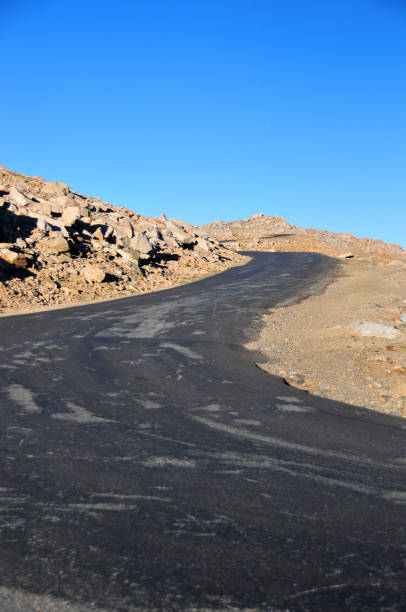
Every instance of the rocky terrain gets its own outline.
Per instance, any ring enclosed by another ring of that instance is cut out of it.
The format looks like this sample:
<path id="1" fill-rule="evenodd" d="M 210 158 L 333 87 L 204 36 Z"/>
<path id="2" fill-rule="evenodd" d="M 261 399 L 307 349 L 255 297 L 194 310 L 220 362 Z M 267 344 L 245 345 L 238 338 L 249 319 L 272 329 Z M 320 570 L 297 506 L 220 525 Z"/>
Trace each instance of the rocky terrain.
<path id="1" fill-rule="evenodd" d="M 120 297 L 165 288 L 220 271 L 231 265 L 241 263 L 245 260 L 233 250 L 223 246 L 206 231 L 179 220 L 167 219 L 164 214 L 157 218 L 148 218 L 124 207 L 118 207 L 72 190 L 64 182 L 46 182 L 43 178 L 22 175 L 0 166 L 0 314 L 7 314 L 73 302 Z"/>
<path id="2" fill-rule="evenodd" d="M 351 257 L 363 258 L 372 261 L 406 261 L 406 251 L 396 244 L 388 244 L 380 240 L 375 240 L 367 238 L 358 238 L 352 235 L 296 226 L 281 217 L 264 215 L 263 213 L 256 213 L 248 219 L 229 222 L 216 221 L 201 227 L 223 243 L 240 250 L 300 251 L 322 253 L 334 257 L 344 258 Z"/>

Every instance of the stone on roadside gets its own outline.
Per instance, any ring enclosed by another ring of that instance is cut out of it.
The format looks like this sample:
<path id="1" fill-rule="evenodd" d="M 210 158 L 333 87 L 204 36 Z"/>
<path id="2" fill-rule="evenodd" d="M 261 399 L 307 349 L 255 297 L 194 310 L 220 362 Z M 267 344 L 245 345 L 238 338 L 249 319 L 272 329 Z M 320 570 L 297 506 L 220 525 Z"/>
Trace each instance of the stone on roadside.
<path id="1" fill-rule="evenodd" d="M 354 323 L 350 326 L 350 330 L 364 337 L 379 337 L 389 339 L 393 339 L 400 335 L 399 330 L 389 326 L 382 324 L 374 322 L 364 321 Z"/>
<path id="2" fill-rule="evenodd" d="M 91 283 L 93 282 L 100 283 L 104 281 L 106 276 L 105 272 L 101 269 L 95 266 L 91 265 L 87 265 L 84 271 L 84 277 L 87 282 Z"/>

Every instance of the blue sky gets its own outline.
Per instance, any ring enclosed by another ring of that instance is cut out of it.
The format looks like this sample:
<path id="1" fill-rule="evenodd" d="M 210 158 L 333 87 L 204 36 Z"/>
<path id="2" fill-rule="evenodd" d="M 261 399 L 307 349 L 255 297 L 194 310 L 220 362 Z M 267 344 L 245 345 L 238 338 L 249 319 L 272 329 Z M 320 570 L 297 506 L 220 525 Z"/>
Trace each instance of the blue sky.
<path id="1" fill-rule="evenodd" d="M 0 0 L 2 19 L 0 50 L 2 59 L 0 108 L 2 116 L 0 163 L 16 171 L 66 182 L 74 189 L 152 216 L 164 213 L 194 223 L 245 218 L 258 211 L 284 217 L 295 224 L 377 238 L 406 245 L 406 3 L 398 0 L 123 0 Z"/>

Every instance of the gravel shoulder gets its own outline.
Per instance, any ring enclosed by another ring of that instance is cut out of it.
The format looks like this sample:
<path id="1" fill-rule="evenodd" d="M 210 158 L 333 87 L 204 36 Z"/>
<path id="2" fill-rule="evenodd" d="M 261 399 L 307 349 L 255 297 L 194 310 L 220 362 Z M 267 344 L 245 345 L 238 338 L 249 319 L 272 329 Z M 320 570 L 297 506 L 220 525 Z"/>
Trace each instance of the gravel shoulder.
<path id="1" fill-rule="evenodd" d="M 309 297 L 302 302 L 273 309 L 263 317 L 263 328 L 259 338 L 248 347 L 261 351 L 263 359 L 258 365 L 267 372 L 284 378 L 288 384 L 308 391 L 313 394 L 393 415 L 406 417 L 406 264 L 401 262 L 373 262 L 369 260 L 344 259 L 338 276 L 327 287 L 322 294 Z"/>

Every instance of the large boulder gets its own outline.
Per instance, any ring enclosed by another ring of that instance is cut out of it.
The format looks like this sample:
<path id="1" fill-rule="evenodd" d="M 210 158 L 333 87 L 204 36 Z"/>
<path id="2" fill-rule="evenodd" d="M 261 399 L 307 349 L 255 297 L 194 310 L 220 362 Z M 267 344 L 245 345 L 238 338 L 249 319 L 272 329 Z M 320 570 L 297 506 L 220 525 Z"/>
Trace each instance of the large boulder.
<path id="1" fill-rule="evenodd" d="M 63 210 L 62 218 L 62 222 L 63 222 L 65 226 L 69 227 L 73 225 L 79 219 L 80 215 L 80 211 L 79 207 L 75 206 L 69 206 Z"/>
<path id="2" fill-rule="evenodd" d="M 147 237 L 149 240 L 154 246 L 159 245 L 163 243 L 163 238 L 161 232 L 155 227 L 147 233 Z"/>
<path id="3" fill-rule="evenodd" d="M 67 184 L 59 182 L 46 182 L 41 185 L 41 191 L 46 197 L 61 196 L 65 196 L 69 192 L 69 188 Z"/>
<path id="4" fill-rule="evenodd" d="M 117 223 L 115 228 L 117 233 L 120 237 L 124 237 L 131 238 L 134 236 L 134 229 L 129 218 L 125 217 L 127 218 L 120 219 Z"/>
<path id="5" fill-rule="evenodd" d="M 28 204 L 28 203 L 32 203 L 32 200 L 29 198 L 23 193 L 15 187 L 14 186 L 10 188 L 9 193 L 9 199 L 14 203 L 19 206 L 24 206 Z"/>
<path id="6" fill-rule="evenodd" d="M 169 219 L 166 223 L 166 227 L 172 235 L 173 238 L 175 238 L 179 245 L 184 246 L 193 244 L 195 241 L 195 237 L 181 229 L 177 222 Z"/>
<path id="7" fill-rule="evenodd" d="M 199 237 L 197 241 L 197 246 L 201 249 L 208 252 L 213 250 L 213 245 L 206 240 L 202 238 Z"/>
<path id="8" fill-rule="evenodd" d="M 149 255 L 153 250 L 153 246 L 152 244 L 144 232 L 137 232 L 134 237 L 130 241 L 130 247 L 135 250 L 140 252 L 143 255 Z"/>

